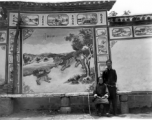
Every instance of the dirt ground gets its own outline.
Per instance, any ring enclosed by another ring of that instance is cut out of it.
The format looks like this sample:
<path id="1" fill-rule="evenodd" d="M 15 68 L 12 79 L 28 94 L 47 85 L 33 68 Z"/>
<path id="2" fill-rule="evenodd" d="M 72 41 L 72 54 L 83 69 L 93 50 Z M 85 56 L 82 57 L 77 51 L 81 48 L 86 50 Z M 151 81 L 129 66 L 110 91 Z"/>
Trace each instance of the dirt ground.
<path id="1" fill-rule="evenodd" d="M 142 113 L 134 114 L 136 113 L 132 114 L 120 114 L 116 116 L 107 117 L 105 116 L 100 116 L 100 117 L 95 115 L 95 113 L 91 113 L 91 115 L 87 113 L 82 113 L 74 114 L 76 113 L 66 114 L 62 114 L 56 113 L 49 111 L 45 112 L 47 111 L 21 111 L 17 113 L 13 113 L 12 115 L 8 116 L 6 116 L 0 117 L 0 120 L 69 120 L 73 119 L 77 120 L 84 119 L 152 119 L 152 112 L 143 113 L 141 114 Z"/>

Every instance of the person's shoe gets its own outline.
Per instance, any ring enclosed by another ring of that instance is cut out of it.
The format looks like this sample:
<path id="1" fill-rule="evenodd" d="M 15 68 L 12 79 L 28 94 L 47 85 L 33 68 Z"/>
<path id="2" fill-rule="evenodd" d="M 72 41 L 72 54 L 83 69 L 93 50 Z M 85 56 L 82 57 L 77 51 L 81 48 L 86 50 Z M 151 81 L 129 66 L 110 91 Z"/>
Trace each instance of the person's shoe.
<path id="1" fill-rule="evenodd" d="M 100 113 L 98 113 L 98 116 L 102 116 L 102 114 Z"/>
<path id="2" fill-rule="evenodd" d="M 109 117 L 113 116 L 109 113 L 104 114 L 108 117 Z"/>
<path id="3" fill-rule="evenodd" d="M 116 112 L 114 115 L 113 113 L 113 116 L 117 116 Z"/>

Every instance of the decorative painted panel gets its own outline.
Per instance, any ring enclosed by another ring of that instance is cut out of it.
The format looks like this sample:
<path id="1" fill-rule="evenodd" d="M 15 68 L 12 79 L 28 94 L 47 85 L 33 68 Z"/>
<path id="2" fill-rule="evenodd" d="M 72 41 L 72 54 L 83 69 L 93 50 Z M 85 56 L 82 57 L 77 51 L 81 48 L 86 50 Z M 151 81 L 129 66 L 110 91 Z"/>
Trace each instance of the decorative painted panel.
<path id="1" fill-rule="evenodd" d="M 7 39 L 7 32 L 4 30 L 0 30 L 0 43 L 6 43 Z"/>
<path id="2" fill-rule="evenodd" d="M 97 54 L 101 55 L 102 54 L 108 54 L 108 42 L 107 37 L 104 37 L 100 36 L 96 38 L 97 42 Z"/>
<path id="3" fill-rule="evenodd" d="M 10 29 L 9 32 L 9 54 L 13 54 L 13 47 L 14 41 L 16 30 L 14 29 Z M 18 44 L 17 47 L 18 45 L 17 49 L 17 53 L 20 53 L 20 40 L 18 40 Z"/>
<path id="4" fill-rule="evenodd" d="M 77 24 L 80 25 L 96 25 L 98 21 L 97 16 L 97 14 L 95 13 L 80 13 L 82 14 L 78 14 L 77 17 Z"/>
<path id="5" fill-rule="evenodd" d="M 100 76 L 106 68 L 106 64 L 102 63 L 98 63 L 98 76 Z"/>
<path id="6" fill-rule="evenodd" d="M 55 14 L 53 15 L 48 15 L 47 18 L 47 24 L 50 26 L 67 26 L 69 23 L 69 18 L 67 14 Z"/>
<path id="7" fill-rule="evenodd" d="M 99 77 L 102 73 L 104 69 L 106 64 L 105 64 L 106 62 L 109 58 L 108 43 L 108 39 L 107 28 L 97 28 L 95 29 L 96 33 L 95 32 L 96 36 L 96 44 L 97 58 L 98 76 Z"/>
<path id="8" fill-rule="evenodd" d="M 96 43 L 97 51 L 97 55 L 106 54 L 108 54 L 108 43 L 107 32 L 107 28 L 96 28 L 95 32 L 96 30 Z"/>
<path id="9" fill-rule="evenodd" d="M 38 26 L 39 24 L 39 15 L 31 14 L 21 14 L 21 16 L 22 20 L 21 25 L 28 26 Z"/>
<path id="10" fill-rule="evenodd" d="M 45 93 L 49 92 L 54 93 L 63 93 L 86 92 L 91 91 L 91 87 L 95 81 L 94 57 L 93 52 L 94 54 L 93 47 L 93 28 L 73 28 L 75 29 L 69 28 L 60 28 L 52 29 L 54 28 L 28 29 L 24 28 L 22 31 L 22 53 L 23 57 L 22 58 L 23 62 L 22 69 L 23 73 L 22 78 L 22 93 Z"/>
<path id="11" fill-rule="evenodd" d="M 8 64 L 8 83 L 13 82 L 13 64 Z M 20 75 L 20 64 L 18 64 L 18 86 L 19 88 Z"/>
<path id="12" fill-rule="evenodd" d="M 9 26 L 16 26 L 18 19 L 18 13 L 10 13 L 9 16 Z"/>
<path id="13" fill-rule="evenodd" d="M 8 83 L 11 82 L 13 82 L 13 64 L 8 64 Z"/>
<path id="14" fill-rule="evenodd" d="M 97 62 L 101 62 L 105 63 L 109 58 L 110 57 L 106 54 L 107 55 L 98 55 L 97 58 Z"/>
<path id="15" fill-rule="evenodd" d="M 30 26 L 31 27 L 64 27 L 69 26 L 67 27 L 80 26 L 86 26 L 103 25 L 107 25 L 106 11 L 101 11 L 103 12 L 94 12 L 76 13 L 43 13 L 38 14 L 32 13 L 21 13 L 20 12 L 22 21 L 21 26 L 26 27 Z M 18 13 L 13 13 L 12 11 L 9 15 L 9 26 L 16 26 L 16 25 L 18 18 Z"/>
<path id="16" fill-rule="evenodd" d="M 105 28 L 96 28 L 96 36 L 107 36 L 107 29 Z"/>
<path id="17" fill-rule="evenodd" d="M 9 45 L 8 49 L 9 47 L 8 52 L 8 83 L 13 82 L 13 52 L 14 40 L 16 32 L 16 29 L 9 29 Z M 19 35 L 17 47 L 17 54 L 16 58 L 17 56 L 18 71 L 18 79 L 17 84 L 18 92 L 19 90 L 20 85 L 19 87 L 20 79 L 20 35 Z"/>
<path id="18" fill-rule="evenodd" d="M 6 59 L 6 45 L 0 45 L 0 85 L 4 84 L 5 82 L 5 74 L 7 73 L 5 73 Z"/>
<path id="19" fill-rule="evenodd" d="M 134 36 L 137 37 L 145 37 L 152 36 L 152 25 L 142 25 L 140 26 L 134 26 Z"/>
<path id="20" fill-rule="evenodd" d="M 110 27 L 109 30 L 110 35 L 110 39 L 117 39 L 128 38 L 132 38 L 133 37 L 132 28 L 131 26 L 127 26 L 125 27 Z"/>
<path id="21" fill-rule="evenodd" d="M 13 54 L 10 54 L 8 59 L 9 63 L 13 63 Z M 20 54 L 17 54 L 17 62 L 20 62 Z"/>

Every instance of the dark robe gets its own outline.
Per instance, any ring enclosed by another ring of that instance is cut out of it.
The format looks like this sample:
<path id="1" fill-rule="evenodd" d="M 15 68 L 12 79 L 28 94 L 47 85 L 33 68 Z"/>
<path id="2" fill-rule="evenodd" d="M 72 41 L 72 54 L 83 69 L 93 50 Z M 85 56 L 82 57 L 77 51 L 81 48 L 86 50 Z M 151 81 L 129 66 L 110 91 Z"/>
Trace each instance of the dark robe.
<path id="1" fill-rule="evenodd" d="M 102 76 L 103 82 L 106 84 L 113 86 L 115 86 L 117 81 L 117 75 L 115 70 L 113 69 L 107 69 L 103 72 Z"/>
<path id="2" fill-rule="evenodd" d="M 93 99 L 95 100 L 92 101 L 94 101 L 97 112 L 98 113 L 99 113 L 103 114 L 108 112 L 109 108 L 109 104 L 104 104 L 104 102 L 103 101 L 99 101 L 101 100 L 97 97 Z M 104 83 L 101 84 L 98 84 L 96 87 L 96 88 L 93 93 L 93 94 L 97 94 L 97 96 L 102 97 L 106 95 L 110 96 L 109 95 L 108 89 Z M 101 110 L 101 105 L 103 105 L 103 110 Z"/>
<path id="3" fill-rule="evenodd" d="M 116 89 L 117 75 L 115 70 L 113 69 L 107 69 L 103 72 L 102 76 L 103 82 L 107 85 L 109 92 L 109 99 L 108 97 L 109 101 L 111 104 L 112 102 L 113 110 L 113 114 L 115 115 L 117 111 L 117 96 Z M 110 105 L 109 103 L 109 105 L 108 108 L 110 113 Z"/>
<path id="4" fill-rule="evenodd" d="M 109 94 L 109 93 L 106 88 L 106 85 L 104 84 L 98 84 L 96 87 L 95 92 L 94 90 L 93 94 L 96 94 L 101 97 L 105 95 L 105 94 Z"/>

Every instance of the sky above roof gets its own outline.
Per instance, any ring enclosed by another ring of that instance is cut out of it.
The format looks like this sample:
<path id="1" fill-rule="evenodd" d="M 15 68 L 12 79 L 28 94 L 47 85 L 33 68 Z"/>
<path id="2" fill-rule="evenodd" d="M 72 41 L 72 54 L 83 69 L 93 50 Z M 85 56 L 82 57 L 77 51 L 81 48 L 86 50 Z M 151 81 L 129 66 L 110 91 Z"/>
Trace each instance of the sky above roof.
<path id="1" fill-rule="evenodd" d="M 148 13 L 146 14 L 152 13 L 152 6 L 151 8 L 152 4 L 152 0 L 117 0 L 116 2 L 110 11 L 115 11 L 119 14 L 117 15 L 122 15 L 125 10 L 130 10 L 132 15 L 137 14 L 144 14 Z"/>
<path id="2" fill-rule="evenodd" d="M 152 7 L 151 9 L 152 4 L 152 0 L 116 0 L 116 2 L 113 7 L 109 12 L 111 11 L 115 11 L 119 14 L 117 15 L 122 15 L 125 10 L 130 10 L 132 15 L 137 14 L 144 14 L 148 13 L 146 14 L 152 13 Z M 15 0 L 15 1 L 19 1 L 34 2 L 68 2 L 83 1 L 95 1 L 93 0 Z M 7 1 L 12 1 L 14 0 L 4 0 Z M 100 0 L 95 0 L 98 1 L 102 1 Z M 106 0 L 102 0 L 104 1 Z"/>

